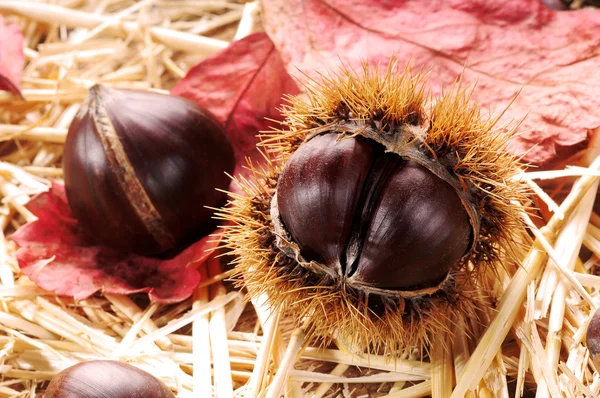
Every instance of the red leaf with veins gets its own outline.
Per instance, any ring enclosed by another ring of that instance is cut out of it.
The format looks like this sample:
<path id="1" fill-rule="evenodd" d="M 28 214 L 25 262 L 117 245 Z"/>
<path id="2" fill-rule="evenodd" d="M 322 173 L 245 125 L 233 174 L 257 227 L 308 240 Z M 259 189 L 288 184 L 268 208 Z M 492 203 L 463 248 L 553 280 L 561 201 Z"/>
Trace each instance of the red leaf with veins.
<path id="1" fill-rule="evenodd" d="M 464 81 L 477 84 L 473 97 L 484 109 L 498 115 L 520 93 L 500 122 L 523 121 L 517 131 L 521 134 L 512 141 L 512 148 L 518 155 L 530 150 L 524 159 L 539 164 L 555 160 L 558 151 L 563 156 L 586 142 L 591 130 L 600 126 L 600 45 L 600 10 L 561 12 L 549 9 L 539 0 L 510 0 L 498 2 L 478 0 L 407 0 L 403 1 L 289 0 L 263 0 L 263 23 L 292 75 L 298 69 L 313 76 L 313 70 L 322 72 L 339 64 L 340 60 L 353 67 L 358 67 L 366 57 L 371 64 L 386 63 L 394 53 L 402 64 L 410 62 L 414 69 L 430 71 L 428 80 L 434 94 L 453 83 L 464 70 Z"/>
<path id="2" fill-rule="evenodd" d="M 215 237 L 206 237 L 190 246 L 173 258 L 165 260 L 124 253 L 96 244 L 82 231 L 73 217 L 68 205 L 63 185 L 55 183 L 49 192 L 45 192 L 36 196 L 26 206 L 39 219 L 25 225 L 11 236 L 20 247 L 16 254 L 21 271 L 40 287 L 64 295 L 72 296 L 76 299 L 83 299 L 99 291 L 116 294 L 127 294 L 141 292 L 147 292 L 152 300 L 161 303 L 179 302 L 189 297 L 200 281 L 200 274 L 196 267 L 207 260 L 218 243 L 212 241 Z"/>
<path id="3" fill-rule="evenodd" d="M 271 124 L 266 118 L 281 120 L 281 116 L 277 109 L 282 103 L 282 96 L 286 94 L 294 95 L 299 92 L 297 85 L 288 74 L 274 45 L 265 33 L 256 33 L 233 43 L 221 53 L 207 59 L 190 70 L 186 76 L 172 89 L 171 93 L 185 97 L 209 109 L 225 126 L 228 134 L 235 148 L 237 165 L 234 174 L 238 175 L 246 164 L 245 157 L 252 157 L 257 163 L 263 159 L 256 149 L 257 135 L 260 131 L 268 130 Z"/>
<path id="4" fill-rule="evenodd" d="M 17 24 L 6 24 L 0 15 L 0 90 L 4 91 L 8 91 L 20 97 L 22 97 L 19 87 L 24 65 L 23 42 L 23 36 Z"/>

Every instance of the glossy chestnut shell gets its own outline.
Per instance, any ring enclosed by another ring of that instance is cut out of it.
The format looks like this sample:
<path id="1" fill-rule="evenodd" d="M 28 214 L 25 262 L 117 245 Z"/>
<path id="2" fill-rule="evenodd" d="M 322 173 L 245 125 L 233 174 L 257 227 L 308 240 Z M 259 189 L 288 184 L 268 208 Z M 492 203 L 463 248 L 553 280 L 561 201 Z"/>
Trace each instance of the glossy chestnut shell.
<path id="1" fill-rule="evenodd" d="M 336 271 L 344 283 L 364 285 L 379 289 L 414 290 L 438 285 L 469 250 L 473 239 L 473 233 L 468 214 L 455 189 L 445 181 L 420 164 L 386 151 L 382 145 L 363 137 L 341 137 L 334 133 L 326 133 L 315 137 L 302 144 L 285 165 L 278 184 L 276 197 L 279 214 L 283 225 L 307 262 L 312 261 Z"/>
<path id="2" fill-rule="evenodd" d="M 165 384 L 150 374 L 138 368 L 123 362 L 104 360 L 96 360 L 77 364 L 66 369 L 56 375 L 51 381 L 43 397 L 46 398 L 175 398 L 175 396 Z"/>
<path id="3" fill-rule="evenodd" d="M 120 250 L 146 255 L 155 255 L 176 247 L 190 237 L 210 232 L 215 227 L 211 219 L 212 211 L 206 207 L 218 207 L 226 202 L 226 194 L 217 189 L 226 190 L 231 180 L 226 174 L 234 171 L 234 151 L 219 122 L 205 110 L 183 98 L 145 91 L 119 90 L 96 85 L 90 90 L 90 96 L 74 119 L 69 129 L 64 152 L 64 175 L 67 197 L 74 216 L 87 232 L 99 242 Z"/>

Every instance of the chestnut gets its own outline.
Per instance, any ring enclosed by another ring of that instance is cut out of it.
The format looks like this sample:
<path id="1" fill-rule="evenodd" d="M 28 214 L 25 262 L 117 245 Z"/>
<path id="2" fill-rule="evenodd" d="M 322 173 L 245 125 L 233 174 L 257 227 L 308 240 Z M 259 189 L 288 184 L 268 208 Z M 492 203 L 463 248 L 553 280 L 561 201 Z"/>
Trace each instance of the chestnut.
<path id="1" fill-rule="evenodd" d="M 593 362 L 597 369 L 600 369 L 600 310 L 596 310 L 588 326 L 586 334 L 586 345 L 588 349 Z"/>
<path id="2" fill-rule="evenodd" d="M 452 266 L 456 265 L 472 245 L 473 233 L 468 214 L 455 190 L 446 182 L 421 165 L 392 153 L 386 153 L 382 145 L 360 136 L 338 140 L 338 134 L 330 133 L 314 137 L 299 147 L 286 164 L 280 176 L 276 197 L 281 220 L 306 261 L 315 261 L 333 269 L 338 269 L 349 283 L 361 283 L 381 289 L 410 289 L 437 285 L 446 278 Z"/>
<path id="3" fill-rule="evenodd" d="M 242 195 L 238 195 L 218 214 L 231 222 L 225 233 L 226 246 L 233 250 L 239 285 L 246 288 L 250 297 L 267 296 L 271 308 L 287 313 L 306 334 L 326 346 L 333 337 L 355 352 L 398 353 L 413 345 L 423 350 L 435 333 L 460 319 L 476 318 L 482 295 L 490 294 L 498 267 L 515 267 L 520 245 L 528 239 L 518 203 L 528 204 L 527 184 L 512 177 L 522 170 L 519 160 L 506 149 L 511 135 L 495 129 L 496 119 L 484 120 L 477 105 L 469 103 L 469 92 L 456 87 L 435 98 L 429 98 L 421 75 L 412 75 L 409 67 L 399 72 L 393 58 L 385 71 L 366 64 L 361 72 L 345 68 L 307 83 L 306 95 L 292 98 L 282 108 L 284 119 L 281 128 L 263 134 L 262 148 L 274 158 L 249 181 L 241 181 Z"/>
<path id="4" fill-rule="evenodd" d="M 181 244 L 192 236 L 210 232 L 214 225 L 211 220 L 212 212 L 206 207 L 219 207 L 226 202 L 226 194 L 221 191 L 227 189 L 230 180 L 226 173 L 232 174 L 234 167 L 234 154 L 232 146 L 221 125 L 210 113 L 184 98 L 145 91 L 117 89 L 96 85 L 91 88 L 89 97 L 70 125 L 65 146 L 63 162 L 66 193 L 73 214 L 84 230 L 98 242 L 120 250 L 146 255 L 160 254 Z"/>
<path id="5" fill-rule="evenodd" d="M 174 398 L 175 396 L 165 384 L 150 374 L 138 368 L 123 362 L 106 360 L 95 360 L 77 364 L 62 371 L 52 378 L 43 396 L 45 398 Z"/>

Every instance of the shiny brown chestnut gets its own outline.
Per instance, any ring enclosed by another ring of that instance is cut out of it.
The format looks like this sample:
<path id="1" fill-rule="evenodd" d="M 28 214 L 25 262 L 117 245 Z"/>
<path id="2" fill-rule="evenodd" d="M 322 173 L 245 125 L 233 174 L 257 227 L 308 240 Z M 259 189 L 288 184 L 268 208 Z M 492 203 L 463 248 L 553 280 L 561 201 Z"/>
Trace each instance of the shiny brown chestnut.
<path id="1" fill-rule="evenodd" d="M 220 191 L 228 187 L 230 180 L 226 173 L 233 173 L 234 155 L 232 146 L 219 123 L 211 114 L 194 103 L 179 97 L 144 91 L 114 89 L 97 85 L 91 88 L 89 97 L 74 119 L 68 131 L 63 160 L 65 186 L 69 204 L 75 217 L 85 230 L 99 242 L 120 250 L 146 255 L 160 254 L 179 245 L 194 235 L 210 232 L 214 225 L 211 220 L 212 212 L 206 207 L 218 207 L 226 202 L 226 194 Z"/>
<path id="2" fill-rule="evenodd" d="M 165 384 L 150 374 L 138 368 L 123 362 L 104 360 L 96 360 L 77 364 L 66 369 L 56 375 L 51 381 L 44 394 L 43 398 L 174 398 L 175 396 Z"/>
<path id="3" fill-rule="evenodd" d="M 455 190 L 446 182 L 421 165 L 384 150 L 382 145 L 363 137 L 340 138 L 337 133 L 329 133 L 314 137 L 301 145 L 285 165 L 280 178 L 277 191 L 277 205 L 283 224 L 307 261 L 314 261 L 336 270 L 351 284 L 358 283 L 381 289 L 409 290 L 434 286 L 446 278 L 451 268 L 465 255 L 472 243 L 473 233 L 468 214 Z"/>

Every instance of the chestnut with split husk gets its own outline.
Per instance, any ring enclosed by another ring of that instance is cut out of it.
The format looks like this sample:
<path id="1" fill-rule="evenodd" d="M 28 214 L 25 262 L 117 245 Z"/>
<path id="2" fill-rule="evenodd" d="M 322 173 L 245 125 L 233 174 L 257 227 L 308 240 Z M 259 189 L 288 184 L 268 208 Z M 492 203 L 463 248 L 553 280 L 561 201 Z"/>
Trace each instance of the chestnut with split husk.
<path id="1" fill-rule="evenodd" d="M 286 164 L 281 174 L 276 195 L 276 202 L 283 226 L 297 245 L 306 261 L 315 261 L 339 272 L 349 284 L 360 284 L 385 289 L 410 289 L 433 286 L 444 280 L 452 266 L 456 264 L 472 245 L 472 228 L 466 211 L 456 191 L 447 183 L 419 164 L 384 151 L 384 147 L 374 141 L 359 137 L 339 140 L 338 134 L 330 133 L 317 136 L 301 145 Z"/>
<path id="2" fill-rule="evenodd" d="M 457 86 L 433 100 L 426 95 L 422 76 L 396 70 L 394 60 L 385 73 L 365 66 L 362 74 L 347 69 L 308 84 L 306 97 L 293 98 L 283 108 L 285 119 L 280 130 L 264 133 L 262 147 L 272 158 L 265 168 L 254 169 L 254 180 L 240 182 L 245 195 L 236 195 L 230 207 L 223 208 L 219 216 L 233 222 L 226 232 L 226 245 L 237 255 L 236 266 L 240 285 L 247 288 L 251 296 L 265 295 L 273 308 L 286 312 L 324 345 L 333 337 L 355 351 L 396 352 L 408 346 L 425 346 L 434 333 L 461 319 L 475 319 L 477 306 L 494 287 L 493 277 L 499 268 L 516 270 L 519 247 L 528 240 L 519 205 L 528 201 L 528 186 L 513 176 L 521 171 L 518 160 L 505 149 L 512 134 L 495 130 L 496 119 L 484 120 L 477 106 L 469 103 L 469 92 Z"/>
<path id="3" fill-rule="evenodd" d="M 106 360 L 95 360 L 77 364 L 62 371 L 52 378 L 44 394 L 43 398 L 174 398 L 175 396 L 165 384 L 150 374 L 136 367 L 123 362 Z"/>
<path id="4" fill-rule="evenodd" d="M 192 237 L 209 233 L 215 227 L 209 207 L 219 207 L 225 203 L 226 195 L 221 191 L 228 187 L 230 180 L 226 173 L 232 174 L 234 167 L 234 154 L 233 149 L 221 125 L 211 114 L 194 103 L 179 97 L 144 91 L 114 89 L 97 85 L 91 88 L 89 97 L 74 119 L 69 129 L 65 146 L 63 163 L 66 194 L 73 214 L 85 231 L 101 243 L 120 250 L 146 255 L 156 255 L 176 247 Z"/>

